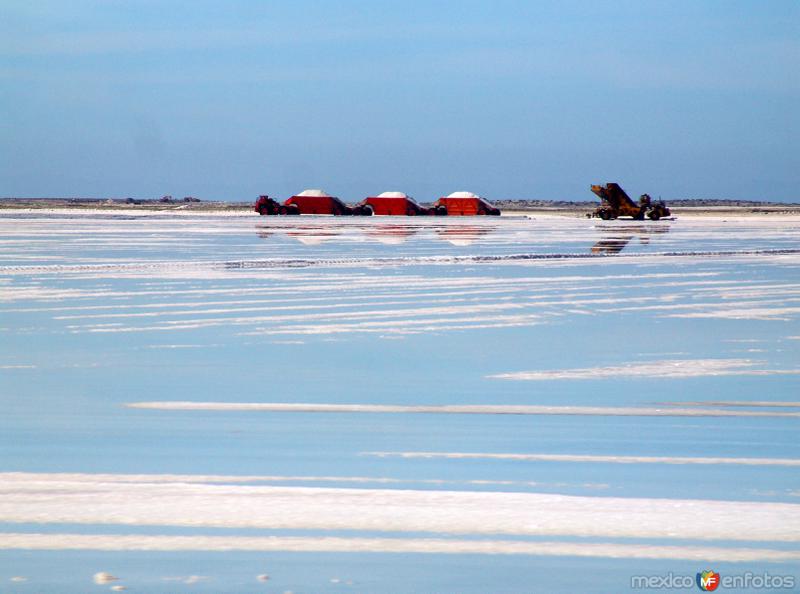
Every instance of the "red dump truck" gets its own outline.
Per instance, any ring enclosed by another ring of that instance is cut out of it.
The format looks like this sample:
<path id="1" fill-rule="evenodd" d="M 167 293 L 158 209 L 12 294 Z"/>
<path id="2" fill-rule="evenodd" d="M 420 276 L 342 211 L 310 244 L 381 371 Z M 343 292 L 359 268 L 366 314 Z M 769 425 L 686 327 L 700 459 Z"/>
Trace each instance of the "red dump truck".
<path id="1" fill-rule="evenodd" d="M 500 210 L 479 196 L 470 192 L 459 191 L 450 194 L 437 200 L 433 207 L 435 214 L 440 215 L 449 215 L 466 216 L 483 215 L 500 216 Z"/>
<path id="2" fill-rule="evenodd" d="M 367 216 L 372 215 L 407 216 L 416 216 L 433 214 L 432 209 L 424 207 L 419 204 L 412 198 L 402 192 L 391 191 L 368 197 L 353 207 L 354 211 L 359 210 L 359 214 Z"/>
<path id="3" fill-rule="evenodd" d="M 255 205 L 254 210 L 262 215 L 288 215 L 311 214 L 340 215 L 361 214 L 354 213 L 353 209 L 342 202 L 339 198 L 332 196 L 321 190 L 309 189 L 291 197 L 281 204 L 265 195 L 260 196 Z"/>

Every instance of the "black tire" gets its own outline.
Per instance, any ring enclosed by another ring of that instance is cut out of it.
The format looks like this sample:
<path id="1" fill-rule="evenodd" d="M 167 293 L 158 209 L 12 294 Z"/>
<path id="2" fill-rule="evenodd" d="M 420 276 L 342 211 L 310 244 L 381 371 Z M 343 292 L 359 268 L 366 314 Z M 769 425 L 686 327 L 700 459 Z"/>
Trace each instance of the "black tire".
<path id="1" fill-rule="evenodd" d="M 598 216 L 603 220 L 609 220 L 613 217 L 611 217 L 611 213 L 604 209 L 598 212 Z"/>
<path id="2" fill-rule="evenodd" d="M 374 210 L 372 206 L 368 204 L 361 206 L 361 215 L 364 216 L 373 216 L 374 212 Z"/>
<path id="3" fill-rule="evenodd" d="M 447 208 L 444 206 L 438 206 L 435 211 L 435 215 L 438 216 L 446 216 L 448 215 Z"/>
<path id="4" fill-rule="evenodd" d="M 278 214 L 281 215 L 287 215 L 289 214 L 289 210 L 287 206 L 283 205 L 282 205 L 278 207 Z"/>
<path id="5" fill-rule="evenodd" d="M 658 221 L 661 217 L 661 213 L 656 209 L 649 214 L 649 218 L 654 221 Z"/>

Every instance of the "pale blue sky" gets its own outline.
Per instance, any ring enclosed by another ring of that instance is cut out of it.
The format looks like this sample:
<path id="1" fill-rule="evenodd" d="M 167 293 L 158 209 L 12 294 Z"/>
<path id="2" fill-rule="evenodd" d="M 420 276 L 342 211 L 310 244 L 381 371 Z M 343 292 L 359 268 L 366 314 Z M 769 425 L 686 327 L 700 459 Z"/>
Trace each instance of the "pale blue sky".
<path id="1" fill-rule="evenodd" d="M 306 187 L 322 187 L 350 201 L 387 189 L 404 190 L 425 201 L 454 190 L 469 189 L 494 198 L 592 199 L 588 184 L 616 180 L 634 194 L 800 201 L 800 4 L 796 0 L 677 2 L 613 1 L 579 2 L 373 2 L 367 1 L 225 2 L 22 1 L 0 0 L 0 196 L 195 196 L 211 199 L 248 200 L 263 192 L 283 198 Z"/>

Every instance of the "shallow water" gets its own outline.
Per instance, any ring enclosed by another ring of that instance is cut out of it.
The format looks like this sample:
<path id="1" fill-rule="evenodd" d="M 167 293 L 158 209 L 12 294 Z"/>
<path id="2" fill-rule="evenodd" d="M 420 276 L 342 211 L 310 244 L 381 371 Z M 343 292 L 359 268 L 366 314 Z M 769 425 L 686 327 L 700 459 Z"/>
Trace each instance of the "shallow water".
<path id="1" fill-rule="evenodd" d="M 798 573 L 800 530 L 800 439 L 800 221 L 795 217 L 709 217 L 647 223 L 559 218 L 421 219 L 164 215 L 46 214 L 31 212 L 0 215 L 0 471 L 0 592 L 86 592 L 96 571 L 112 571 L 126 587 L 142 591 L 451 592 L 629 590 L 631 576 L 701 571 Z M 248 410 L 234 403 L 308 404 L 307 411 Z M 329 404 L 408 407 L 391 412 L 325 411 Z M 488 406 L 477 414 L 419 407 Z M 512 405 L 539 407 L 524 414 L 497 414 Z M 193 536 L 196 540 L 165 544 L 168 536 Z M 282 496 L 297 504 L 276 515 Z M 475 540 L 488 540 L 479 553 L 467 552 Z M 276 536 L 270 545 L 240 539 Z M 533 548 L 514 552 L 520 541 Z"/>

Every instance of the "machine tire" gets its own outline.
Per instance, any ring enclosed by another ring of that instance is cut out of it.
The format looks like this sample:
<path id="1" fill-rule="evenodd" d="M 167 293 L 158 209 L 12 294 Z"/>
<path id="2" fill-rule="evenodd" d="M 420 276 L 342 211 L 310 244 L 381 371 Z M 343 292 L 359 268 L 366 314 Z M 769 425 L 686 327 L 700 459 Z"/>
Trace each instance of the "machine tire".
<path id="1" fill-rule="evenodd" d="M 289 210 L 287 206 L 286 205 L 282 205 L 278 207 L 278 214 L 281 215 L 287 215 L 289 214 Z"/>
<path id="2" fill-rule="evenodd" d="M 661 215 L 659 211 L 658 210 L 654 210 L 649 214 L 649 218 L 654 221 L 660 220 L 661 216 Z"/>
<path id="3" fill-rule="evenodd" d="M 613 217 L 611 217 L 611 213 L 604 209 L 598 212 L 598 216 L 603 220 L 609 220 Z"/>
<path id="4" fill-rule="evenodd" d="M 361 207 L 361 215 L 364 216 L 373 216 L 374 214 L 374 209 L 371 205 L 367 204 Z"/>
<path id="5" fill-rule="evenodd" d="M 448 215 L 447 208 L 444 206 L 440 206 L 435 208 L 435 215 L 438 216 L 446 216 Z"/>

